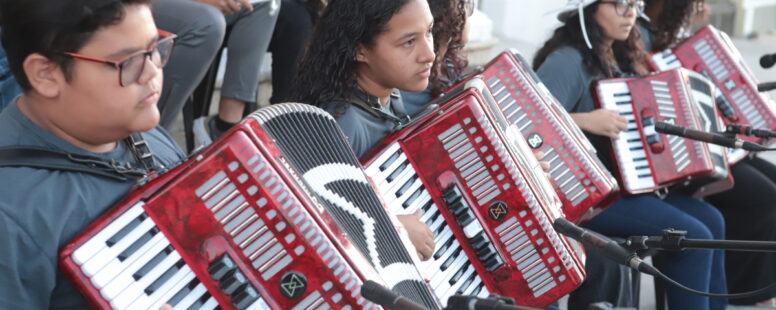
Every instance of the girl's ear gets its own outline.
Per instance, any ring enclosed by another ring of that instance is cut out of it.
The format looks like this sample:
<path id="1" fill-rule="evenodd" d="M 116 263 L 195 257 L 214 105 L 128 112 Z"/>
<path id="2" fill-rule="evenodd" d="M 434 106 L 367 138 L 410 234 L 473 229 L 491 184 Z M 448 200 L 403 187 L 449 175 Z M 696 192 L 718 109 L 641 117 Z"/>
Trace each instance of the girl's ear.
<path id="1" fill-rule="evenodd" d="M 367 63 L 368 58 L 367 55 L 368 51 L 366 47 L 365 47 L 361 44 L 360 43 L 357 47 L 356 55 L 354 60 L 357 62 L 362 62 Z"/>

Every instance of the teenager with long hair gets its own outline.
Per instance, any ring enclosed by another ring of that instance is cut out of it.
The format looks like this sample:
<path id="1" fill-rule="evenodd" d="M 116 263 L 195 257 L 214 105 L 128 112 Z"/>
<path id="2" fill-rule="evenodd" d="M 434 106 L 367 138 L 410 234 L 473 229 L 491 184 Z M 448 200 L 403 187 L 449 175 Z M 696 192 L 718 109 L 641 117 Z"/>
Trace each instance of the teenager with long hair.
<path id="1" fill-rule="evenodd" d="M 646 54 L 641 45 L 639 32 L 635 25 L 637 17 L 642 14 L 643 2 L 630 0 L 607 1 L 585 0 L 571 0 L 559 16 L 563 25 L 556 29 L 551 37 L 538 52 L 534 60 L 534 66 L 538 74 L 548 88 L 571 114 L 574 120 L 587 134 L 605 165 L 611 167 L 610 153 L 606 144 L 608 139 L 616 139 L 627 126 L 627 121 L 616 112 L 595 108 L 590 84 L 595 80 L 647 73 Z M 720 213 L 713 207 L 701 201 L 679 193 L 671 193 L 663 199 L 651 194 L 645 194 L 632 197 L 623 197 L 584 225 L 606 235 L 624 237 L 636 235 L 659 235 L 664 228 L 673 228 L 687 231 L 687 238 L 708 239 L 724 239 L 724 222 Z M 675 253 L 667 252 L 659 254 L 667 256 L 663 272 L 673 279 L 685 285 L 698 290 L 725 293 L 724 253 L 720 251 L 702 250 L 687 250 Z M 726 303 L 725 299 L 713 299 L 689 294 L 674 287 L 669 287 L 666 294 L 670 309 L 725 309 Z"/>
<path id="2" fill-rule="evenodd" d="M 691 35 L 693 22 L 699 19 L 703 19 L 709 12 L 708 6 L 704 0 L 678 0 L 674 1 L 654 0 L 648 0 L 645 5 L 645 13 L 649 17 L 649 21 L 645 20 L 640 20 L 638 24 L 642 36 L 645 49 L 649 52 L 656 51 L 662 51 L 673 46 Z"/>
<path id="3" fill-rule="evenodd" d="M 434 56 L 431 32 L 433 21 L 426 0 L 336 0 L 330 2 L 315 27 L 307 51 L 300 64 L 294 92 L 298 101 L 318 106 L 330 112 L 335 118 L 347 137 L 356 155 L 362 156 L 387 135 L 410 119 L 397 90 L 420 91 L 426 88 Z M 415 214 L 398 216 L 422 260 L 430 258 L 434 248 L 434 237 L 427 225 L 420 221 L 420 210 Z"/>
<path id="4" fill-rule="evenodd" d="M 726 222 L 726 234 L 729 239 L 744 240 L 776 241 L 776 176 L 776 165 L 753 154 L 730 168 L 735 181 L 733 189 L 704 198 L 722 212 Z M 649 52 L 657 52 L 673 47 L 686 37 L 687 29 L 691 29 L 693 20 L 707 11 L 703 0 L 652 0 L 647 2 L 646 11 L 652 22 L 641 24 L 649 35 L 645 36 L 645 45 L 653 47 Z M 755 290 L 766 286 L 776 281 L 776 252 L 757 252 L 727 251 L 726 256 L 727 284 L 730 290 L 736 292 Z M 738 299 L 731 299 L 730 303 L 739 305 L 755 304 L 776 306 L 776 290 L 761 295 Z"/>
<path id="5" fill-rule="evenodd" d="M 433 36 L 437 58 L 433 66 L 428 88 L 422 92 L 401 92 L 406 107 L 424 107 L 430 100 L 465 78 L 468 61 L 463 50 L 468 41 L 469 27 L 468 19 L 474 12 L 474 0 L 428 0 L 434 20 Z M 616 307 L 633 307 L 630 276 L 629 268 L 617 264 L 593 250 L 589 250 L 586 257 L 585 266 L 588 276 L 584 284 L 570 294 L 566 307 L 571 310 L 589 309 L 592 304 L 603 302 L 607 302 Z M 557 305 L 551 305 L 545 309 L 558 309 Z M 542 162 L 544 168 L 549 169 L 549 163 Z M 540 161 L 543 156 L 539 153 L 537 157 Z"/>

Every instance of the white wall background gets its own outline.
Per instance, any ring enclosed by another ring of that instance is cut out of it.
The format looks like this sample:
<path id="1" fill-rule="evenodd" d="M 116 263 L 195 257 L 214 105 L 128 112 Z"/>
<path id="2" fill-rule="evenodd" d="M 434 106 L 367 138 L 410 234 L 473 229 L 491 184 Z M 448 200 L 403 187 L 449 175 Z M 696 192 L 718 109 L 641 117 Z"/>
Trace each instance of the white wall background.
<path id="1" fill-rule="evenodd" d="M 497 36 L 513 41 L 530 46 L 537 46 L 544 42 L 548 38 L 553 30 L 561 24 L 557 20 L 555 12 L 547 13 L 560 8 L 567 4 L 567 0 L 480 0 L 480 9 L 493 20 L 494 31 Z"/>

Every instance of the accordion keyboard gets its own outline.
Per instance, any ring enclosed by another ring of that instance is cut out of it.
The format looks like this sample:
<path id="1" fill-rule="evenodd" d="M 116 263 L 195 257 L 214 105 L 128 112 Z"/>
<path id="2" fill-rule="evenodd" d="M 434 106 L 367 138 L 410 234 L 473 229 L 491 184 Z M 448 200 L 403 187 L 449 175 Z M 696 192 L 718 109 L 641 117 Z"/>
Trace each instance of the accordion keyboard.
<path id="1" fill-rule="evenodd" d="M 430 259 L 420 264 L 419 269 L 423 277 L 429 281 L 436 294 L 443 302 L 455 294 L 472 295 L 483 297 L 489 296 L 489 292 L 466 255 L 461 245 L 455 237 L 452 230 L 445 220 L 440 211 L 398 144 L 392 144 L 381 156 L 376 159 L 375 164 L 367 168 L 367 173 L 371 175 L 381 193 L 389 193 L 383 196 L 392 213 L 397 214 L 411 214 L 421 209 L 422 215 L 421 220 L 429 226 L 434 236 L 435 251 Z"/>
<path id="2" fill-rule="evenodd" d="M 601 108 L 615 111 L 627 120 L 628 124 L 626 130 L 620 133 L 618 139 L 611 141 L 614 145 L 616 159 L 620 165 L 621 169 L 620 172 L 624 183 L 622 187 L 635 191 L 640 191 L 656 187 L 653 174 L 651 170 L 644 145 L 641 139 L 641 133 L 637 125 L 629 89 L 626 83 L 621 83 L 611 83 L 601 88 L 599 93 L 602 97 L 601 104 Z"/>
<path id="3" fill-rule="evenodd" d="M 183 309 L 214 309 L 219 305 L 195 277 L 194 273 L 183 261 L 168 239 L 161 233 L 155 223 L 143 209 L 143 203 L 138 203 L 97 234 L 91 240 L 80 247 L 73 254 L 73 260 L 82 266 L 84 273 L 92 278 L 92 282 L 114 309 L 157 309 L 164 303 Z M 260 298 L 253 298 L 257 305 L 261 303 Z M 254 297 L 258 294 L 253 290 Z"/>

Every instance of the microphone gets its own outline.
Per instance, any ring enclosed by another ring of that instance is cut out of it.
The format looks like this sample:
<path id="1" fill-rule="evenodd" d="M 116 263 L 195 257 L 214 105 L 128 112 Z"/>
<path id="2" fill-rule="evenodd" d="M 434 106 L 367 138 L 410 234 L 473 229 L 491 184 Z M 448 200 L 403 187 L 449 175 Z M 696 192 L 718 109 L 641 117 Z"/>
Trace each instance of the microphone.
<path id="1" fill-rule="evenodd" d="M 760 64 L 762 68 L 769 68 L 776 64 L 776 54 L 765 54 L 767 55 L 763 55 L 760 59 Z"/>
<path id="2" fill-rule="evenodd" d="M 387 309 L 396 309 L 419 310 L 428 310 L 427 308 L 393 292 L 389 289 L 371 280 L 367 280 L 361 287 L 361 296 Z"/>
<path id="3" fill-rule="evenodd" d="M 465 296 L 456 294 L 448 298 L 447 307 L 444 309 L 467 310 L 527 310 L 533 308 L 527 308 L 514 305 L 514 301 L 510 298 L 506 298 L 494 295 L 492 295 L 487 298 L 480 298 L 476 296 Z"/>
<path id="4" fill-rule="evenodd" d="M 618 263 L 648 274 L 655 275 L 656 271 L 652 266 L 645 263 L 634 253 L 630 252 L 621 246 L 616 242 L 607 237 L 592 231 L 583 228 L 563 218 L 557 218 L 553 224 L 554 229 L 560 233 L 579 241 L 595 249 L 610 259 Z"/>
<path id="5" fill-rule="evenodd" d="M 740 134 L 742 135 L 753 136 L 761 138 L 776 138 L 776 132 L 770 130 L 764 129 L 759 129 L 753 128 L 751 125 L 735 124 L 736 123 L 727 125 L 726 130 L 727 133 Z"/>
<path id="6" fill-rule="evenodd" d="M 768 149 L 755 143 L 744 141 L 736 138 L 728 137 L 719 134 L 696 130 L 659 121 L 655 123 L 655 131 L 666 134 L 674 135 L 708 143 L 719 145 L 731 148 L 739 148 L 750 151 L 764 151 Z"/>
<path id="7" fill-rule="evenodd" d="M 768 82 L 764 83 L 761 83 L 757 85 L 757 88 L 758 92 L 763 92 L 770 91 L 774 89 L 776 89 L 776 82 Z"/>

